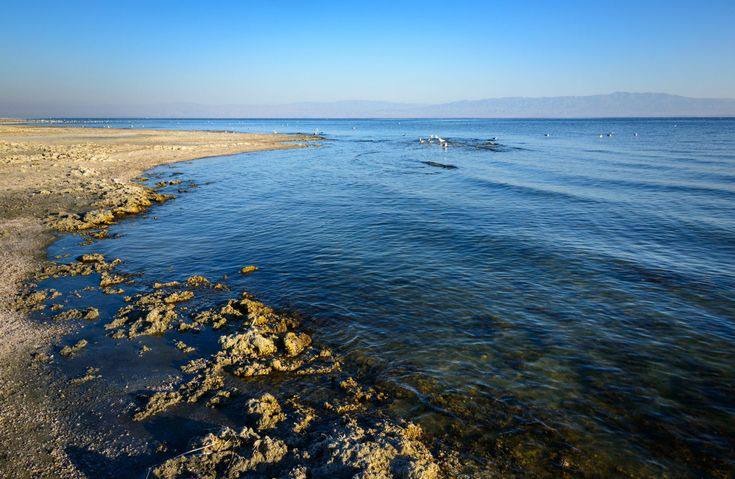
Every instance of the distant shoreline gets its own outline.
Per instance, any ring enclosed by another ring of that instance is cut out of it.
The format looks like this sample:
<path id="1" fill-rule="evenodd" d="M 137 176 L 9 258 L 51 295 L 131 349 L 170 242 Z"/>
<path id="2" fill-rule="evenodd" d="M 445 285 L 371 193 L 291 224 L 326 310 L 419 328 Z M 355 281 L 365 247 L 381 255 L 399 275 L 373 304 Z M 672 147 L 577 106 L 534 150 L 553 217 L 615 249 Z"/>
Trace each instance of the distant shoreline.
<path id="1" fill-rule="evenodd" d="M 581 96 L 533 97 L 509 97 L 456 101 L 431 104 L 352 100 L 325 102 L 299 102 L 284 104 L 202 104 L 186 102 L 128 105 L 107 104 L 103 105 L 51 104 L 0 102 L 0 115 L 29 118 L 154 118 L 181 119 L 188 118 L 211 119 L 399 119 L 589 119 L 604 118 L 708 118 L 735 117 L 735 98 L 695 98 L 659 93 L 641 93 L 615 92 L 617 93 Z"/>
<path id="2" fill-rule="evenodd" d="M 116 121 L 137 120 L 164 121 L 343 121 L 347 122 L 352 121 L 594 121 L 617 120 L 635 121 L 658 120 L 735 120 L 735 114 L 724 116 L 620 116 L 598 117 L 109 117 L 101 116 L 79 117 L 37 117 L 11 121 L 22 124 L 40 123 L 36 126 L 47 126 L 42 123 L 48 123 L 48 126 L 58 126 L 58 122 L 91 120 L 95 121 L 108 120 Z M 218 131 L 216 130 L 201 130 L 205 131 Z"/>

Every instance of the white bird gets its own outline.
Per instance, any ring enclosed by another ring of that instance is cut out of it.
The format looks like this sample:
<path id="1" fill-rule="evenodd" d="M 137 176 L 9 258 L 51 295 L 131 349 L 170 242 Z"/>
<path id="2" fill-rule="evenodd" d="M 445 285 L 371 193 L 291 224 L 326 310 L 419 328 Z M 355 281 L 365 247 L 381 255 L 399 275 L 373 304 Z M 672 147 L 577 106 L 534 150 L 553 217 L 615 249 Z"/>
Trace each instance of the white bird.
<path id="1" fill-rule="evenodd" d="M 546 137 L 550 137 L 550 134 L 547 133 L 543 135 Z"/>
<path id="2" fill-rule="evenodd" d="M 422 138 L 419 138 L 419 142 L 420 144 L 424 144 L 425 142 L 426 141 Z"/>
<path id="3" fill-rule="evenodd" d="M 638 135 L 637 131 L 636 133 L 635 131 L 634 136 L 637 137 Z"/>

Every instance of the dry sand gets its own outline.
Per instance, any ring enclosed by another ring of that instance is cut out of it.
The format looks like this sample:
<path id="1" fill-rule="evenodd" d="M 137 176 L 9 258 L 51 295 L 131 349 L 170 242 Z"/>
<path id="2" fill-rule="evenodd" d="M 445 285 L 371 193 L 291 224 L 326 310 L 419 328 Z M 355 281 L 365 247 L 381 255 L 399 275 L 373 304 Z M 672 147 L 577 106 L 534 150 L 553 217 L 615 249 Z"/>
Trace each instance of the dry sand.
<path id="1" fill-rule="evenodd" d="M 65 384 L 55 384 L 41 360 L 52 342 L 62 333 L 61 326 L 47 325 L 28 320 L 14 305 L 24 281 L 40 268 L 45 258 L 45 248 L 52 239 L 55 229 L 67 231 L 94 226 L 103 226 L 121 216 L 141 211 L 158 198 L 149 190 L 133 182 L 134 178 L 153 166 L 205 157 L 245 152 L 298 147 L 313 137 L 294 135 L 248 134 L 237 133 L 106 129 L 65 128 L 13 124 L 13 120 L 0 119 L 0 404 L 0 477 L 84 477 L 74 467 L 64 451 L 64 434 L 70 425 L 61 423 L 58 396 L 65 396 Z"/>

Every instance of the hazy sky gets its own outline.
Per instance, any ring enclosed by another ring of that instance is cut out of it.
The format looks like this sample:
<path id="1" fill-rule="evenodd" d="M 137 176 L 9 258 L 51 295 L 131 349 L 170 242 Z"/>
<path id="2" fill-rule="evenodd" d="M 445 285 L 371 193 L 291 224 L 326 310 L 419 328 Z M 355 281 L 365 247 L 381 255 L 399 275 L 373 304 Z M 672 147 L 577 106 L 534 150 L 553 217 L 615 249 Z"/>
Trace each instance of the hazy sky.
<path id="1" fill-rule="evenodd" d="M 3 0 L 0 10 L 0 101 L 37 102 L 76 102 L 89 104 L 150 103 L 186 101 L 205 103 L 276 103 L 354 99 L 412 102 L 437 102 L 505 96 L 583 95 L 616 91 L 655 91 L 699 97 L 735 97 L 735 1 L 511 1 L 379 2 L 317 1 L 209 2 L 165 1 L 52 1 L 44 2 Z"/>

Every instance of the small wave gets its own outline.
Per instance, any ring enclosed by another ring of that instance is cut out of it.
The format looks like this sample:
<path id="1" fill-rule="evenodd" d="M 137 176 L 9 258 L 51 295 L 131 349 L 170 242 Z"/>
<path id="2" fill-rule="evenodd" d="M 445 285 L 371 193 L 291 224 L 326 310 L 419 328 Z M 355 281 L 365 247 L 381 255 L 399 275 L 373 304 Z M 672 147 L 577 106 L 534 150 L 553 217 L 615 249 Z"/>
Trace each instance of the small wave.
<path id="1" fill-rule="evenodd" d="M 481 186 L 497 189 L 513 190 L 523 194 L 530 194 L 536 196 L 563 198 L 579 202 L 592 203 L 599 203 L 605 200 L 582 196 L 567 192 L 551 190 L 528 185 L 522 185 L 499 181 L 495 181 L 481 178 L 474 178 L 470 180 Z"/>

